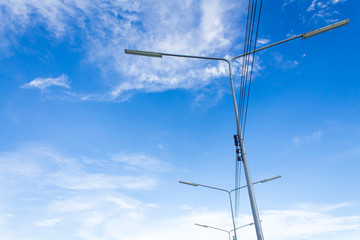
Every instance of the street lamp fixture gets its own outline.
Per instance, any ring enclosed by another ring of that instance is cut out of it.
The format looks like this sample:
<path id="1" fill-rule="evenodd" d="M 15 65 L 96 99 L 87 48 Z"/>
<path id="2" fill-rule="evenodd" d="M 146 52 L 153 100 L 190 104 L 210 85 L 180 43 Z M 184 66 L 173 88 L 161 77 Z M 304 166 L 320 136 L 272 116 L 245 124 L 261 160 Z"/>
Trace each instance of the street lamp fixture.
<path id="1" fill-rule="evenodd" d="M 230 59 L 210 57 L 173 54 L 166 53 L 152 52 L 133 50 L 125 49 L 125 53 L 135 55 L 161 58 L 165 56 L 200 59 L 225 61 L 228 65 L 231 90 L 236 122 L 237 130 L 237 134 L 239 138 L 241 157 L 243 164 L 245 176 L 247 184 L 248 191 L 251 208 L 258 240 L 262 240 L 264 239 L 260 222 L 260 219 L 253 189 L 252 184 L 250 172 L 248 165 L 246 153 L 243 138 L 239 115 L 236 98 L 235 89 L 233 81 L 232 72 L 232 62 L 236 59 L 280 44 L 302 37 L 302 39 L 306 39 L 310 37 L 338 27 L 346 25 L 350 21 L 347 19 L 313 31 L 295 36 L 260 48 L 242 54 Z M 235 229 L 235 223 L 234 226 Z"/>
<path id="2" fill-rule="evenodd" d="M 142 56 L 153 57 L 162 58 L 162 54 L 161 53 L 153 52 L 144 51 L 132 50 L 126 49 L 124 50 L 126 54 L 129 54 Z"/>
<path id="3" fill-rule="evenodd" d="M 316 35 L 324 32 L 329 31 L 336 28 L 343 26 L 349 23 L 349 19 L 345 19 L 347 20 L 340 21 L 322 28 L 305 33 L 302 35 L 302 39 L 305 39 Z"/>
<path id="4" fill-rule="evenodd" d="M 179 181 L 179 183 L 185 184 L 197 187 L 198 185 L 199 187 L 199 184 L 186 182 L 184 181 Z"/>

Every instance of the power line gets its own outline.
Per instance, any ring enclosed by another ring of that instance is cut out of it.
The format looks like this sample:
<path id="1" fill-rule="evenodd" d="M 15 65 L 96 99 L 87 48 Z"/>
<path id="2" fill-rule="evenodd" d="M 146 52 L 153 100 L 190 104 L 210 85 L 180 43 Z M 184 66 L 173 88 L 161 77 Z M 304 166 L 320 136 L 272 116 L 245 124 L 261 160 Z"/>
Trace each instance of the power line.
<path id="1" fill-rule="evenodd" d="M 244 139 L 244 137 L 248 107 L 252 77 L 255 58 L 255 53 L 245 55 L 242 60 L 241 71 L 240 85 L 239 100 L 239 116 L 241 128 L 242 135 Z M 256 44 L 257 40 L 260 21 L 261 12 L 262 8 L 262 0 L 259 1 L 255 0 L 249 0 L 248 5 L 248 10 L 246 24 L 246 28 L 244 44 L 244 54 L 252 51 L 256 49 Z M 235 188 L 241 187 L 241 152 L 240 154 L 237 145 L 236 148 L 236 154 L 237 154 L 235 166 Z M 240 191 L 235 191 L 235 219 L 239 215 L 240 199 Z M 235 143 L 236 146 L 236 140 Z"/>

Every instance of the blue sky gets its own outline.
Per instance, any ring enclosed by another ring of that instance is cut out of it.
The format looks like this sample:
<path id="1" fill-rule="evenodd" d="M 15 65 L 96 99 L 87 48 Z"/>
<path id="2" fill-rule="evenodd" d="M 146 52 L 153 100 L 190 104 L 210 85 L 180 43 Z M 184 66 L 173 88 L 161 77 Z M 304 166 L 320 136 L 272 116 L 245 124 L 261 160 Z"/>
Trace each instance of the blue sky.
<path id="1" fill-rule="evenodd" d="M 219 192 L 179 184 L 178 179 L 229 189 L 234 187 L 235 148 L 232 137 L 236 130 L 227 69 L 222 63 L 165 57 L 161 59 L 124 55 L 124 48 L 217 57 L 232 57 L 242 53 L 247 8 L 245 0 L 164 1 L 160 0 L 138 1 L 115 0 L 111 1 L 12 0 L 0 2 L 0 230 L 2 238 L 7 240 L 80 239 L 88 240 L 99 239 L 156 240 L 169 239 L 219 239 L 228 237 L 224 233 L 195 226 L 194 222 L 231 230 L 231 220 L 227 197 Z M 275 0 L 264 1 L 257 46 L 262 46 L 348 18 L 350 22 L 347 26 L 304 40 L 299 39 L 261 52 L 256 56 L 246 129 L 245 142 L 252 179 L 256 181 L 281 174 L 283 178 L 254 186 L 265 239 L 360 239 L 360 194 L 358 190 L 360 159 L 360 124 L 359 23 L 359 2 L 347 0 Z M 241 192 L 238 225 L 253 221 L 246 191 Z M 253 226 L 238 231 L 238 238 L 256 239 Z M 235 81 L 239 81 L 239 64 L 235 63 Z"/>

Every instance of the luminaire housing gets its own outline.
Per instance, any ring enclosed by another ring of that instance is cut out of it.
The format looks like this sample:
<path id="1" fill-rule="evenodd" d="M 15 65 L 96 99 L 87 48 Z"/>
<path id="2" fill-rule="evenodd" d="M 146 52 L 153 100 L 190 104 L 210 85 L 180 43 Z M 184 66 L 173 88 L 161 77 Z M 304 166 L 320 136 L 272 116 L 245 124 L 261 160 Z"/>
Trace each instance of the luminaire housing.
<path id="1" fill-rule="evenodd" d="M 151 57 L 155 57 L 162 58 L 162 53 L 155 52 L 141 51 L 136 50 L 124 49 L 125 53 L 128 54 L 144 56 Z"/>
<path id="2" fill-rule="evenodd" d="M 278 176 L 267 179 L 262 180 L 259 182 L 263 183 L 274 180 L 281 177 L 280 175 Z"/>
<path id="3" fill-rule="evenodd" d="M 349 23 L 349 19 L 348 19 L 341 21 L 327 26 L 322 28 L 318 29 L 305 33 L 302 35 L 302 39 L 305 39 L 316 35 L 333 29 L 343 26 Z"/>
<path id="4" fill-rule="evenodd" d="M 182 181 L 179 181 L 179 183 L 185 184 L 197 187 L 198 185 L 199 187 L 199 184 Z"/>

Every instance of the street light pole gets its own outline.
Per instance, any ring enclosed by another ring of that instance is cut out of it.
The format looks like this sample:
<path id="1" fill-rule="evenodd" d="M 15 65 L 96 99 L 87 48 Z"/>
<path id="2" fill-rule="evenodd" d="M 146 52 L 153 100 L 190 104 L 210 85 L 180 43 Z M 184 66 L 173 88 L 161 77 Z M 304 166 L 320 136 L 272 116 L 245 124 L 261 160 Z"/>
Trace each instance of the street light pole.
<path id="1" fill-rule="evenodd" d="M 210 186 L 201 184 L 185 182 L 186 181 L 179 181 L 179 183 L 185 184 L 197 187 L 199 186 L 216 190 L 222 191 L 227 193 L 229 198 L 230 206 L 232 221 L 234 232 L 234 234 L 235 240 L 237 239 L 236 230 L 235 232 L 236 227 L 234 214 L 232 200 L 231 196 L 231 192 L 235 190 L 236 189 L 231 190 L 231 191 L 224 189 Z"/>
<path id="2" fill-rule="evenodd" d="M 179 183 L 180 183 L 196 187 L 198 187 L 198 186 L 212 189 L 222 191 L 228 193 L 230 205 L 232 219 L 233 227 L 234 234 L 235 240 L 237 240 L 236 230 L 237 228 L 236 227 L 232 201 L 231 194 L 232 192 L 243 188 L 248 187 L 248 185 L 242 186 L 241 187 L 230 190 L 228 190 L 211 186 L 196 183 L 192 183 L 183 181 L 179 181 Z M 280 175 L 276 176 L 271 178 L 265 179 L 252 183 L 251 186 L 259 183 L 263 183 L 271 181 L 277 179 L 281 177 Z"/>
<path id="3" fill-rule="evenodd" d="M 305 33 L 271 44 L 237 56 L 230 60 L 223 58 L 196 56 L 164 53 L 133 50 L 126 49 L 124 50 L 126 54 L 130 54 L 151 57 L 155 57 L 162 58 L 162 56 L 178 57 L 187 58 L 201 59 L 212 60 L 224 61 L 228 64 L 229 72 L 229 76 L 231 84 L 231 89 L 234 108 L 235 112 L 235 116 L 237 128 L 237 132 L 239 137 L 241 154 L 244 165 L 245 178 L 246 178 L 250 203 L 258 240 L 262 240 L 264 239 L 259 217 L 258 210 L 253 189 L 251 182 L 251 178 L 246 155 L 240 122 L 237 105 L 232 74 L 232 62 L 238 58 L 278 45 L 298 38 L 306 39 L 313 36 L 348 24 L 349 19 L 341 21 L 322 28 L 318 29 Z"/>

